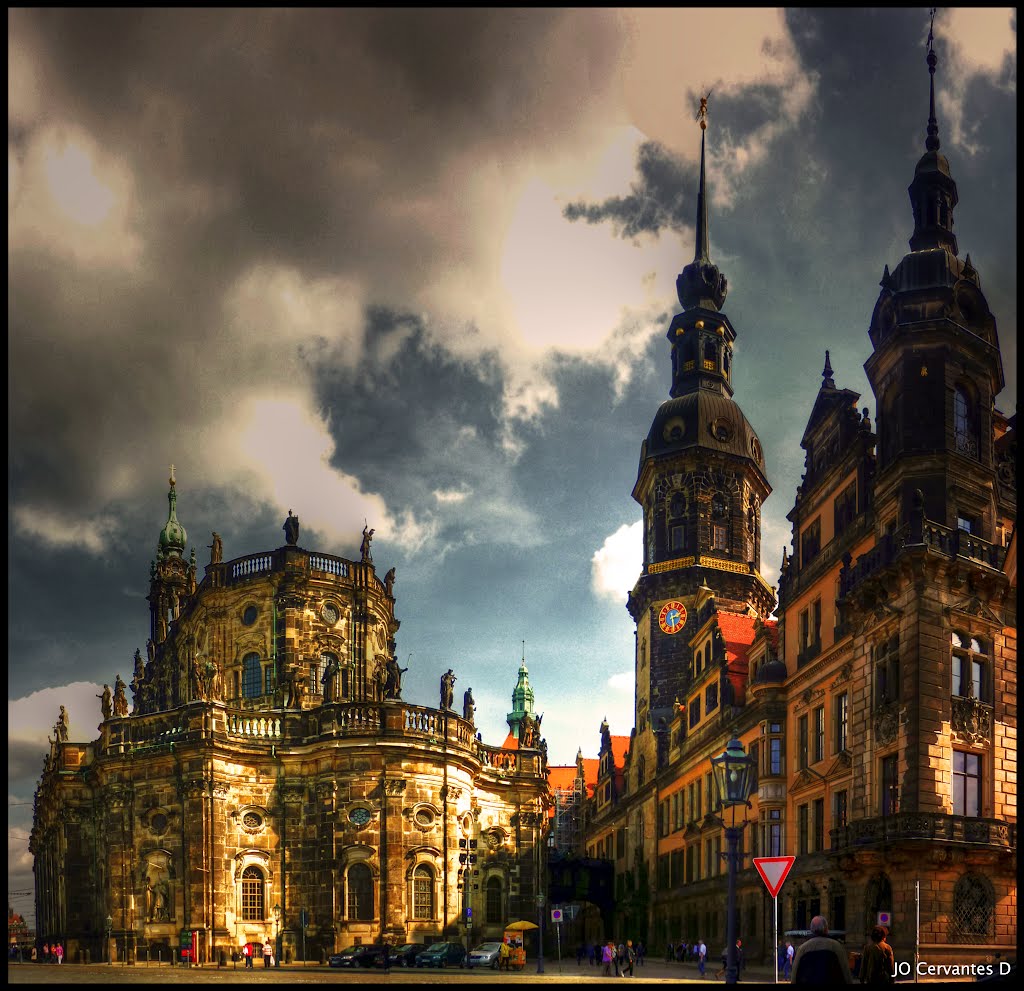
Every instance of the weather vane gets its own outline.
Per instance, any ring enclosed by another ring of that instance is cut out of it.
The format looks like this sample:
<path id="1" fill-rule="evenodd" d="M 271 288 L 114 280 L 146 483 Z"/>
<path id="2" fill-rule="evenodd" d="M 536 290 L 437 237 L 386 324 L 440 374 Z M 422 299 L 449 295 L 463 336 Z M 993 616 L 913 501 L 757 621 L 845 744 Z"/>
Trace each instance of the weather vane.
<path id="1" fill-rule="evenodd" d="M 932 49 L 934 38 L 933 32 L 934 20 L 937 8 L 931 8 L 929 12 L 930 16 L 930 23 L 929 34 L 927 40 L 927 45 L 930 51 Z"/>
<path id="2" fill-rule="evenodd" d="M 712 93 L 709 89 L 704 95 L 700 97 L 698 113 L 696 119 L 700 124 L 701 129 L 705 131 L 707 124 L 707 116 L 708 110 L 707 105 L 708 99 Z"/>

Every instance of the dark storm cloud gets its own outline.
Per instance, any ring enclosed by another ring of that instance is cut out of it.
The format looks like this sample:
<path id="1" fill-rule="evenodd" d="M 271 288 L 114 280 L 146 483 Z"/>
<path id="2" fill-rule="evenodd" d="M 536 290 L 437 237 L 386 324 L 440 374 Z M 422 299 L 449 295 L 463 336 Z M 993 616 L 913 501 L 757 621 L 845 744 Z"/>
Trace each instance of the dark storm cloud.
<path id="1" fill-rule="evenodd" d="M 645 141 L 637 151 L 637 177 L 628 195 L 610 197 L 600 203 L 590 204 L 580 201 L 568 204 L 562 212 L 568 221 L 582 220 L 592 225 L 609 221 L 617 235 L 630 240 L 644 233 L 656 235 L 665 230 L 678 232 L 693 226 L 696 213 L 695 201 L 696 169 L 688 163 L 684 163 L 656 141 Z"/>

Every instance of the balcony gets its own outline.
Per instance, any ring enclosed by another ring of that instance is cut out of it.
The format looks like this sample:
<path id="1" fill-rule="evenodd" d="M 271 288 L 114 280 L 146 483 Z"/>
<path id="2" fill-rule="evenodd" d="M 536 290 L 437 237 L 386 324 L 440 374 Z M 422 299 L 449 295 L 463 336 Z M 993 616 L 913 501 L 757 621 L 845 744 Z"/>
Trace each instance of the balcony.
<path id="1" fill-rule="evenodd" d="M 935 813 L 902 812 L 894 815 L 860 820 L 830 831 L 832 852 L 845 853 L 893 842 L 921 841 L 986 847 L 993 850 L 1011 852 L 1016 850 L 1016 825 L 999 820 L 957 816 Z"/>

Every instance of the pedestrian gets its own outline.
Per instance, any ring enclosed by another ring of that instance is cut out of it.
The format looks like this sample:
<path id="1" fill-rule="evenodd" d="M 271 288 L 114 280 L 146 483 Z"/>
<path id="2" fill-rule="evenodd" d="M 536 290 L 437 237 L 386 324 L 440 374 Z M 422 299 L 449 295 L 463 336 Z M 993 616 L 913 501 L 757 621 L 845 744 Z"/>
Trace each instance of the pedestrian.
<path id="1" fill-rule="evenodd" d="M 783 974 L 785 980 L 789 981 L 792 975 L 795 950 L 791 941 L 787 940 L 785 946 L 785 962 Z"/>
<path id="2" fill-rule="evenodd" d="M 644 943 L 642 941 L 638 941 L 636 948 L 636 955 L 638 964 L 642 966 L 645 960 L 646 950 Z"/>
<path id="3" fill-rule="evenodd" d="M 262 950 L 265 968 L 270 968 L 273 951 L 269 937 L 266 937 Z"/>
<path id="4" fill-rule="evenodd" d="M 252 965 L 253 949 L 250 943 L 247 942 L 242 945 L 242 953 L 244 961 L 244 969 L 251 969 Z"/>
<path id="5" fill-rule="evenodd" d="M 636 956 L 632 941 L 627 939 L 625 951 L 625 968 L 628 968 L 630 978 L 634 976 L 634 968 Z"/>
<path id="6" fill-rule="evenodd" d="M 49 963 L 50 959 L 50 947 L 48 942 L 44 942 L 42 950 L 43 960 L 45 963 Z"/>
<path id="7" fill-rule="evenodd" d="M 509 971 L 509 963 L 510 951 L 507 938 L 503 940 L 499 948 L 499 970 Z"/>
<path id="8" fill-rule="evenodd" d="M 882 985 L 895 983 L 893 975 L 895 968 L 893 951 L 886 941 L 886 931 L 883 926 L 877 925 L 871 929 L 869 940 L 864 946 L 861 957 L 859 977 L 861 984 Z"/>
<path id="9" fill-rule="evenodd" d="M 675 949 L 673 944 L 671 940 L 667 944 L 666 962 L 672 962 L 675 958 Z"/>
<path id="10" fill-rule="evenodd" d="M 705 977 L 707 949 L 706 945 L 702 939 L 698 938 L 697 942 L 695 945 L 698 969 L 701 978 Z"/>
<path id="11" fill-rule="evenodd" d="M 597 949 L 594 944 L 588 940 L 587 945 L 587 957 L 590 965 L 595 966 L 597 962 Z"/>
<path id="12" fill-rule="evenodd" d="M 846 952 L 840 943 L 828 935 L 827 921 L 824 916 L 815 916 L 810 923 L 811 938 L 804 942 L 794 956 L 792 979 L 793 983 L 802 983 L 832 987 L 838 984 L 851 984 L 852 980 Z"/>
<path id="13" fill-rule="evenodd" d="M 610 939 L 602 948 L 602 962 L 604 966 L 604 976 L 611 976 L 611 968 L 613 959 L 614 951 L 613 945 Z"/>
<path id="14" fill-rule="evenodd" d="M 58 942 L 55 947 L 54 952 L 56 957 L 56 961 L 58 965 L 62 963 L 64 952 L 62 945 Z"/>

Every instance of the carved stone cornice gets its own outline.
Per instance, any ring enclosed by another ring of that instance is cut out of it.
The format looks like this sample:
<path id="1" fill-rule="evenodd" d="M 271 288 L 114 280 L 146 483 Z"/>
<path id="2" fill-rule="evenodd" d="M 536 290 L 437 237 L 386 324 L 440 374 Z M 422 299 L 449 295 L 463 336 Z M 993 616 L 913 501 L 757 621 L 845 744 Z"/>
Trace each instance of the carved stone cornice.
<path id="1" fill-rule="evenodd" d="M 287 804 L 289 803 L 293 804 L 303 802 L 306 795 L 306 791 L 305 787 L 297 785 L 288 785 L 280 788 L 280 795 L 283 802 Z"/>
<path id="2" fill-rule="evenodd" d="M 406 779 L 392 778 L 394 779 L 385 779 L 384 784 L 384 794 L 389 797 L 396 797 L 404 794 L 407 784 Z"/>

